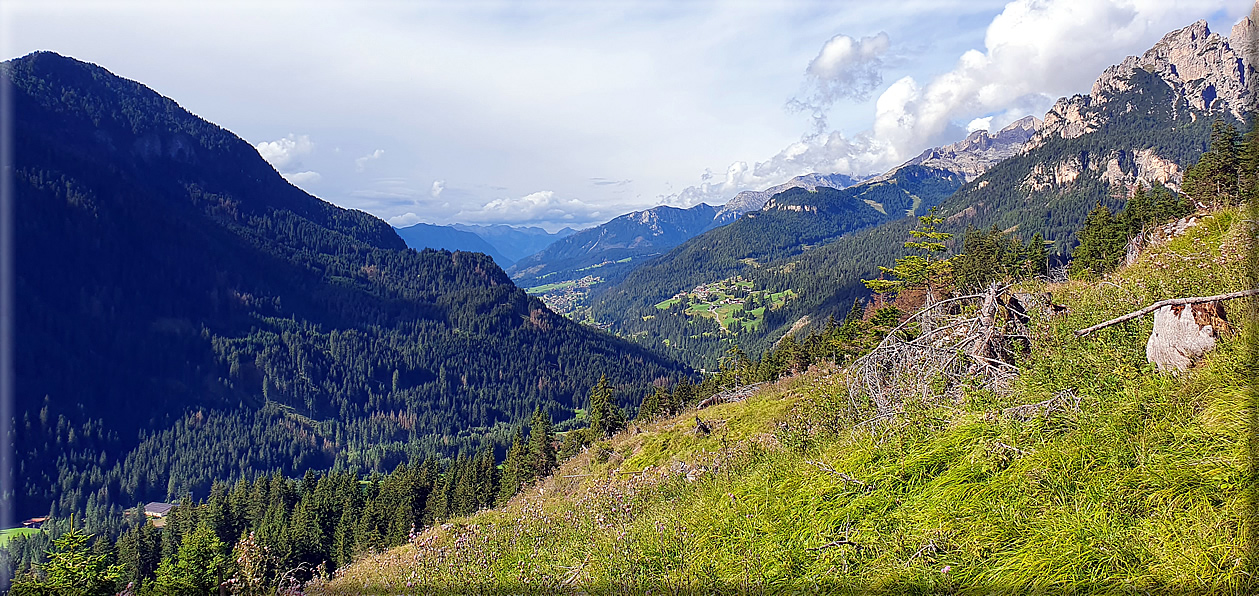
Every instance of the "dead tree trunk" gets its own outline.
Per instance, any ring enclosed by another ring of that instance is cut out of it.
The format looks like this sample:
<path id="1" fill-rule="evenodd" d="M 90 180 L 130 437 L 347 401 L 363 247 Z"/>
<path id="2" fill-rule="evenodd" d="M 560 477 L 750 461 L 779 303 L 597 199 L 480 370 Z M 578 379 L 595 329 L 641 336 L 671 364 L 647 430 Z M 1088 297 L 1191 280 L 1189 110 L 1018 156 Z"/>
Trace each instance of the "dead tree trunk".
<path id="1" fill-rule="evenodd" d="M 993 284 L 985 293 L 978 320 L 978 332 L 981 336 L 970 348 L 968 355 L 973 361 L 968 370 L 968 374 L 976 374 L 993 365 L 992 363 L 997 361 L 998 351 L 993 341 L 997 336 L 996 315 L 998 303 L 997 296 L 997 287 Z"/>

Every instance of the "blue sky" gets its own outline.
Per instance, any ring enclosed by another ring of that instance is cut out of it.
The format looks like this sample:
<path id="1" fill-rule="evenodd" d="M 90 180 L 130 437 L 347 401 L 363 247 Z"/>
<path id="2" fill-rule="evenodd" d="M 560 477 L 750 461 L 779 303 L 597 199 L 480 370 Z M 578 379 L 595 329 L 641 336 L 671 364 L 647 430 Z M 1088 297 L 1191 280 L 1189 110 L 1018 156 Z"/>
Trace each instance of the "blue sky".
<path id="1" fill-rule="evenodd" d="M 759 190 L 809 172 L 879 173 L 931 146 L 959 140 L 970 127 L 999 126 L 1027 114 L 1041 116 L 1058 96 L 1086 92 L 1104 67 L 1145 50 L 1167 32 L 1203 18 L 1222 35 L 1253 6 L 1250 0 L 1052 0 L 904 2 L 534 2 L 83 2 L 7 0 L 0 4 L 0 49 L 5 59 L 47 49 L 85 60 L 148 85 L 193 112 L 246 138 L 289 180 L 331 203 L 370 212 L 397 224 L 466 222 L 582 227 L 657 204 L 723 203 L 740 190 Z"/>

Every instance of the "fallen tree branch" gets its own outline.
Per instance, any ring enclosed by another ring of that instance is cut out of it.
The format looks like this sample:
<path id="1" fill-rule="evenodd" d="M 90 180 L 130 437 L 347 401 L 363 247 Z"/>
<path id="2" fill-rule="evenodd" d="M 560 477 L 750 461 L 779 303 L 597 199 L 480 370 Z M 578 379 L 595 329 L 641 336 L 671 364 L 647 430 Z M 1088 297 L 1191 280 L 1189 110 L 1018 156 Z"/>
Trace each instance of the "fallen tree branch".
<path id="1" fill-rule="evenodd" d="M 847 545 L 853 546 L 859 548 L 860 545 L 854 542 L 845 539 L 843 540 L 838 540 L 816 547 L 804 549 L 807 551 L 819 551 L 830 548 Z"/>
<path id="2" fill-rule="evenodd" d="M 846 474 L 833 469 L 832 467 L 823 463 L 807 460 L 804 462 L 812 465 L 823 471 L 827 472 L 836 476 L 845 482 L 859 486 L 866 490 L 870 490 L 874 488 L 873 486 L 864 482 L 857 480 Z"/>
<path id="3" fill-rule="evenodd" d="M 1164 306 L 1184 305 L 1219 301 L 1259 295 L 1259 288 L 1212 296 L 1168 299 L 1156 302 L 1146 307 L 1084 329 L 1074 331 L 1075 335 L 1082 337 L 1102 328 L 1133 319 L 1154 311 Z"/>

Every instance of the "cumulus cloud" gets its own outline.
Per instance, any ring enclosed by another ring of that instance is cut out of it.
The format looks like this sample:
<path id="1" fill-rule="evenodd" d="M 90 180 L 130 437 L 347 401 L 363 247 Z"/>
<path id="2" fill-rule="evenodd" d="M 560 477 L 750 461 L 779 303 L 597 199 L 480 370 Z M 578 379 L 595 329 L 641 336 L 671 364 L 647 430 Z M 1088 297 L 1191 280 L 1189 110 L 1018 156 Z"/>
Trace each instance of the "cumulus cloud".
<path id="1" fill-rule="evenodd" d="M 992 115 L 987 117 L 973 119 L 966 127 L 967 132 L 970 133 L 975 131 L 984 130 L 986 131 L 991 130 L 991 123 L 994 117 Z"/>
<path id="2" fill-rule="evenodd" d="M 369 154 L 355 159 L 355 166 L 356 172 L 364 172 L 367 162 L 378 159 L 384 154 L 384 149 L 377 149 Z"/>
<path id="3" fill-rule="evenodd" d="M 298 172 L 282 174 L 284 178 L 294 185 L 301 186 L 305 184 L 310 184 L 319 182 L 322 177 L 319 172 L 311 171 Z"/>
<path id="4" fill-rule="evenodd" d="M 389 218 L 385 221 L 394 227 L 401 228 L 411 226 L 422 222 L 422 220 L 419 216 L 412 212 L 409 212 Z"/>
<path id="5" fill-rule="evenodd" d="M 1088 2 L 1065 0 L 1016 0 L 1009 2 L 987 27 L 983 50 L 973 49 L 961 54 L 952 69 L 922 82 L 906 76 L 887 86 L 876 100 L 872 128 L 847 137 L 837 131 L 823 132 L 824 110 L 842 97 L 860 98 L 882 82 L 878 71 L 891 40 L 885 35 L 858 40 L 840 35 L 828 40 L 806 71 L 805 82 L 811 92 L 790 102 L 789 107 L 814 110 L 814 129 L 771 158 L 749 167 L 743 162 L 732 163 L 724 181 L 707 171 L 699 184 L 661 200 L 677 204 L 726 201 L 738 190 L 762 189 L 809 172 L 864 174 L 884 172 L 927 148 L 953 142 L 980 128 L 998 129 L 1027 114 L 1042 116 L 1057 97 L 1088 91 L 1103 69 L 1127 56 L 1144 52 L 1166 32 L 1185 26 L 1205 10 L 1200 2 L 1153 0 L 1103 0 Z M 1206 0 L 1219 5 L 1223 0 Z"/>
<path id="6" fill-rule="evenodd" d="M 788 101 L 789 109 L 811 112 L 815 128 L 819 132 L 826 129 L 826 111 L 841 99 L 865 100 L 882 82 L 882 70 L 890 42 L 889 36 L 884 31 L 874 35 L 858 39 L 842 34 L 834 36 L 824 44 L 816 57 L 810 62 L 805 71 L 805 93 Z"/>
<path id="7" fill-rule="evenodd" d="M 445 180 L 435 180 L 432 184 L 430 191 L 430 196 L 435 199 L 440 197 L 445 188 Z"/>
<path id="8" fill-rule="evenodd" d="M 493 200 L 476 209 L 465 209 L 456 214 L 453 219 L 457 221 L 518 224 L 520 223 L 580 225 L 603 222 L 608 216 L 622 213 L 623 206 L 598 205 L 585 202 L 579 199 L 570 197 L 562 197 L 549 190 L 534 192 L 519 198 L 502 198 Z"/>
<path id="9" fill-rule="evenodd" d="M 255 148 L 263 158 L 278 170 L 283 170 L 288 166 L 296 161 L 301 156 L 311 153 L 315 147 L 308 135 L 295 135 L 291 133 L 285 137 L 274 141 L 256 143 Z"/>

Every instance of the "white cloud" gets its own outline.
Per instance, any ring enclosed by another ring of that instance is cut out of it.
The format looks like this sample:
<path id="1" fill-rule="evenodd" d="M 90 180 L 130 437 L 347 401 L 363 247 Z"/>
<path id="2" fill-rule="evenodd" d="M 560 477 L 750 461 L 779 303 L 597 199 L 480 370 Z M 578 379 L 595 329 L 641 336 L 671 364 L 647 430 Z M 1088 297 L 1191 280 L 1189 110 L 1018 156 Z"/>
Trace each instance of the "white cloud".
<path id="1" fill-rule="evenodd" d="M 299 186 L 316 183 L 320 181 L 322 177 L 317 171 L 304 171 L 300 172 L 282 174 L 284 178 L 294 185 Z"/>
<path id="2" fill-rule="evenodd" d="M 312 153 L 314 144 L 307 135 L 295 135 L 291 133 L 285 137 L 274 141 L 256 143 L 255 148 L 263 158 L 278 170 L 283 170 L 301 156 Z"/>
<path id="3" fill-rule="evenodd" d="M 886 35 L 859 40 L 839 35 L 828 40 L 806 70 L 805 83 L 811 94 L 789 103 L 789 108 L 814 110 L 814 129 L 772 157 L 749 168 L 744 162 L 733 162 L 724 181 L 717 184 L 708 170 L 699 184 L 674 195 L 660 197 L 664 202 L 687 205 L 702 201 L 723 202 L 739 190 L 765 188 L 809 172 L 864 174 L 884 172 L 930 147 L 950 143 L 979 128 L 1000 128 L 1025 115 L 1042 116 L 1057 97 L 1087 91 L 1104 69 L 1126 56 L 1142 53 L 1166 33 L 1184 27 L 1197 18 L 1230 4 L 1230 0 L 1014 0 L 992 19 L 986 30 L 983 51 L 971 49 L 960 54 L 951 70 L 929 78 L 925 84 L 908 75 L 887 86 L 876 100 L 874 118 L 870 128 L 847 137 L 838 131 L 823 132 L 824 110 L 841 97 L 860 98 L 862 90 L 879 83 L 879 67 L 891 41 Z"/>
<path id="4" fill-rule="evenodd" d="M 435 199 L 440 197 L 445 188 L 445 180 L 435 180 L 432 184 L 430 192 L 430 196 Z"/>
<path id="5" fill-rule="evenodd" d="M 407 227 L 422 222 L 421 218 L 413 212 L 408 212 L 403 214 L 388 218 L 386 221 L 394 227 L 399 228 Z"/>
<path id="6" fill-rule="evenodd" d="M 370 161 L 378 159 L 384 154 L 384 149 L 376 149 L 372 153 L 355 159 L 355 166 L 356 172 L 365 172 L 366 164 Z"/>
<path id="7" fill-rule="evenodd" d="M 500 198 L 486 203 L 478 209 L 460 211 L 452 218 L 457 221 L 523 224 L 523 223 L 548 224 L 583 225 L 591 223 L 600 223 L 624 212 L 624 206 L 615 206 L 592 204 L 576 198 L 564 198 L 549 190 L 534 192 L 519 198 Z"/>
<path id="8" fill-rule="evenodd" d="M 826 129 L 826 112 L 840 99 L 865 100 L 882 82 L 883 57 L 888 51 L 890 40 L 886 31 L 859 39 L 844 35 L 836 35 L 824 44 L 818 54 L 809 64 L 805 72 L 806 93 L 789 101 L 788 105 L 791 110 L 812 112 L 815 129 L 820 132 Z"/>
<path id="9" fill-rule="evenodd" d="M 966 125 L 966 131 L 969 133 L 981 130 L 987 131 L 991 130 L 991 123 L 994 117 L 992 116 L 981 118 L 976 118 Z"/>

